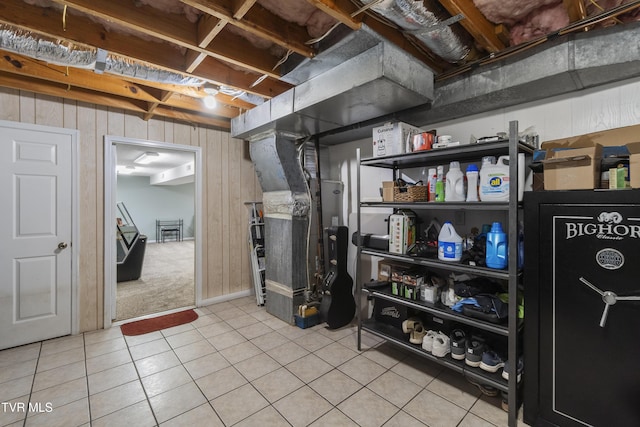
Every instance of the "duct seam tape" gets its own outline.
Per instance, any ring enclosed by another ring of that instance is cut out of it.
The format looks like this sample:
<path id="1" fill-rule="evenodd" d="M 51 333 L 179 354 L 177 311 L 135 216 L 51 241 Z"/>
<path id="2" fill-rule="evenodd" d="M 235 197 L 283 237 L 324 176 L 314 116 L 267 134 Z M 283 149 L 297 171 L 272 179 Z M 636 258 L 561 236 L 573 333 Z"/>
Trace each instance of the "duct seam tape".
<path id="1" fill-rule="evenodd" d="M 274 281 L 267 279 L 265 282 L 265 286 L 266 290 L 272 292 L 277 293 L 286 297 L 292 298 L 299 295 L 303 295 L 306 289 L 302 288 L 294 290 L 286 286 Z"/>
<path id="2" fill-rule="evenodd" d="M 310 207 L 309 196 L 304 193 L 293 193 L 289 191 L 276 191 L 263 193 L 263 201 L 264 213 L 266 217 L 270 217 L 283 218 L 287 219 L 293 217 L 307 217 Z"/>

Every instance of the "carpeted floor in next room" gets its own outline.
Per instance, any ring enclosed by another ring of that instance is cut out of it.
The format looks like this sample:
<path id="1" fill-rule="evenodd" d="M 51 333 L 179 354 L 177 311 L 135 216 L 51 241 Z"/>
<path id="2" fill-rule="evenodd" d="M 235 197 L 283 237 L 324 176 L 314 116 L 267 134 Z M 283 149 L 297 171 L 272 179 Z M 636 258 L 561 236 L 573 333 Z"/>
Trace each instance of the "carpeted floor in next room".
<path id="1" fill-rule="evenodd" d="M 146 247 L 141 276 L 139 280 L 122 282 L 117 284 L 116 321 L 135 318 L 140 316 L 195 305 L 195 280 L 194 276 L 195 266 L 195 250 L 194 239 L 180 242 L 148 243 Z"/>

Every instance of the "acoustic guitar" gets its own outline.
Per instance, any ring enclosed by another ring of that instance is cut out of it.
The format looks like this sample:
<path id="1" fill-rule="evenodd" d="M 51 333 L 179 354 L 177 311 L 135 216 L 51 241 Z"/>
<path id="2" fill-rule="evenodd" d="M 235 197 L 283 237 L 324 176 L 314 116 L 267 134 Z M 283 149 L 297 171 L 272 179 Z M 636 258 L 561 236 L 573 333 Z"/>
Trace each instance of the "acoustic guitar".
<path id="1" fill-rule="evenodd" d="M 320 320 L 326 322 L 329 329 L 337 329 L 349 324 L 355 315 L 356 305 L 353 293 L 353 281 L 347 270 L 348 228 L 344 226 L 327 227 L 330 265 L 328 272 L 323 281 L 322 288 L 322 299 L 319 312 L 320 314 Z"/>

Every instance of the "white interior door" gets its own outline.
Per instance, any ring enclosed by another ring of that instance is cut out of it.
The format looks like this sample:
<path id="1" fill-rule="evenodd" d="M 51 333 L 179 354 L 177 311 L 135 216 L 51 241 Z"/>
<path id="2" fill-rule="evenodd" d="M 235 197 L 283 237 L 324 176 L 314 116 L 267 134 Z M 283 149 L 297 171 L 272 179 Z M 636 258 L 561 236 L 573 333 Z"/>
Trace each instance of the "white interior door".
<path id="1" fill-rule="evenodd" d="M 7 127 L 0 125 L 0 195 L 0 254 L 0 349 L 65 335 L 72 333 L 72 206 L 74 189 L 72 184 L 73 152 L 73 134 L 15 127 Z"/>

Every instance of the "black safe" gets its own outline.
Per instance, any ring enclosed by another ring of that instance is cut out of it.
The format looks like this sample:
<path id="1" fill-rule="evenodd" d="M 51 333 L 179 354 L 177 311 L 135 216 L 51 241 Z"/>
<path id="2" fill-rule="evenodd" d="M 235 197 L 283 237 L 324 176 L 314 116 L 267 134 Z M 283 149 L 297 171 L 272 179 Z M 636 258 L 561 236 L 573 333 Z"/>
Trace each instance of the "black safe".
<path id="1" fill-rule="evenodd" d="M 524 380 L 524 421 L 530 425 L 587 426 L 640 426 L 640 190 L 563 191 L 530 192 L 525 195 L 525 279 Z"/>

